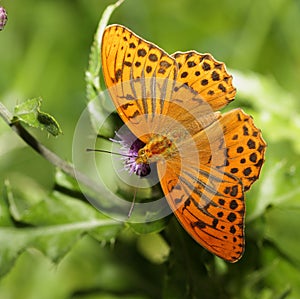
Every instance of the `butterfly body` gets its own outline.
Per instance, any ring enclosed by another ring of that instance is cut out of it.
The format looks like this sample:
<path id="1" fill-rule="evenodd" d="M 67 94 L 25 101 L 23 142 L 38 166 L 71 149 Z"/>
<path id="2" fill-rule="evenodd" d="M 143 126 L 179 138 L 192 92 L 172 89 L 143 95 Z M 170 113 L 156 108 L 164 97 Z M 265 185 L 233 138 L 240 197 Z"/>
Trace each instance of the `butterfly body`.
<path id="1" fill-rule="evenodd" d="M 143 164 L 156 162 L 163 159 L 168 159 L 172 157 L 176 151 L 176 147 L 174 143 L 169 139 L 165 136 L 159 135 L 153 135 L 149 142 L 142 148 L 138 151 L 138 156 L 136 159 L 136 164 L 145 163 Z"/>
<path id="2" fill-rule="evenodd" d="M 141 38 L 122 25 L 111 25 L 105 29 L 102 41 L 102 68 L 105 81 L 118 113 L 131 132 L 143 143 L 134 161 L 138 165 L 146 165 L 156 161 L 158 175 L 163 192 L 172 210 L 181 224 L 194 240 L 214 254 L 230 262 L 235 262 L 242 256 L 244 249 L 244 231 L 245 209 L 244 194 L 258 178 L 263 163 L 266 145 L 259 129 L 255 126 L 252 118 L 240 109 L 234 109 L 222 115 L 218 110 L 234 100 L 236 90 L 232 84 L 232 76 L 228 74 L 224 64 L 216 60 L 209 54 L 201 54 L 195 51 L 179 52 L 170 55 L 155 45 Z"/>

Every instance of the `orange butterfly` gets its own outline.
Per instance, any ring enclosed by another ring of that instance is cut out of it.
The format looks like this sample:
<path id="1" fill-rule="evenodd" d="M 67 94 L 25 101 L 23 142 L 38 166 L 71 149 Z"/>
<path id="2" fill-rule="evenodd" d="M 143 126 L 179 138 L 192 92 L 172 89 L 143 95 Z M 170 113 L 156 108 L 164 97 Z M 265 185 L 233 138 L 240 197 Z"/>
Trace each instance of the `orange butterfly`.
<path id="1" fill-rule="evenodd" d="M 149 163 L 156 162 L 161 187 L 170 206 L 182 226 L 198 243 L 214 254 L 230 262 L 235 262 L 242 256 L 244 249 L 244 227 L 245 209 L 244 194 L 258 178 L 263 163 L 266 144 L 262 138 L 260 130 L 256 128 L 251 117 L 238 108 L 222 115 L 216 111 L 230 103 L 234 98 L 236 91 L 232 84 L 232 77 L 227 72 L 223 63 L 217 61 L 209 54 L 200 54 L 194 51 L 178 52 L 170 55 L 155 45 L 142 39 L 125 27 L 118 25 L 107 26 L 103 35 L 102 44 L 102 66 L 105 81 L 118 113 L 124 122 L 144 146 L 138 150 L 135 160 L 136 165 L 149 165 Z"/>

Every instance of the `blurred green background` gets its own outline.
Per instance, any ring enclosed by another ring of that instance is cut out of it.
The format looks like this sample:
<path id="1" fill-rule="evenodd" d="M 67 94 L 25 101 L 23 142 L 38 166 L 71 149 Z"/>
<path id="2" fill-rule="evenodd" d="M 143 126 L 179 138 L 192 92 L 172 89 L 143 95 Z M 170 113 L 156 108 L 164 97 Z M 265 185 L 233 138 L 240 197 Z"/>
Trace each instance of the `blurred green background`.
<path id="1" fill-rule="evenodd" d="M 198 0 L 126 0 L 113 14 L 110 23 L 123 24 L 142 37 L 155 43 L 168 52 L 194 50 L 211 53 L 217 60 L 224 61 L 233 74 L 238 92 L 236 100 L 231 107 L 240 107 L 253 116 L 268 145 L 265 164 L 260 179 L 247 195 L 246 252 L 241 261 L 233 265 L 229 265 L 213 258 L 190 240 L 172 219 L 162 236 L 169 241 L 171 252 L 164 263 L 154 255 L 166 255 L 164 239 L 158 234 L 137 236 L 130 233 L 123 233 L 114 246 L 101 247 L 97 241 L 87 236 L 80 239 L 58 265 L 54 264 L 44 255 L 33 249 L 28 249 L 21 254 L 12 270 L 0 282 L 0 298 L 163 298 L 300 298 L 300 107 L 300 33 L 300 2 L 296 0 L 228 0 L 220 1 Z M 41 96 L 43 100 L 42 109 L 55 117 L 63 130 L 63 134 L 55 139 L 33 129 L 29 130 L 42 142 L 65 160 L 72 161 L 72 142 L 74 130 L 79 117 L 86 105 L 85 86 L 85 73 L 88 63 L 89 51 L 98 22 L 105 8 L 114 2 L 106 0 L 22 1 L 10 1 L 2 0 L 0 4 L 7 9 L 9 19 L 6 27 L 0 34 L 0 101 L 12 111 L 14 106 L 26 99 Z M 40 189 L 47 194 L 53 189 L 55 168 L 23 143 L 4 122 L 0 120 L 0 187 L 7 178 L 11 185 L 32 193 Z M 187 246 L 183 249 L 177 235 Z"/>

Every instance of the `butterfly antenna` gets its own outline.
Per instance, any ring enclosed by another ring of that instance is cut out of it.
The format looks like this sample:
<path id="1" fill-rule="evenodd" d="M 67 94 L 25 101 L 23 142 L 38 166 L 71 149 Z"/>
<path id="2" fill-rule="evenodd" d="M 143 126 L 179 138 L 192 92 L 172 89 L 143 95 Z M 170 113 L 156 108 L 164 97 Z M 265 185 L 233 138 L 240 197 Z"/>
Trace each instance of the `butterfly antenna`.
<path id="1" fill-rule="evenodd" d="M 131 157 L 133 156 L 131 155 L 127 155 L 122 153 L 114 152 L 108 150 L 96 149 L 87 148 L 86 151 L 89 152 L 95 152 L 108 153 L 121 156 L 126 157 L 132 158 Z"/>

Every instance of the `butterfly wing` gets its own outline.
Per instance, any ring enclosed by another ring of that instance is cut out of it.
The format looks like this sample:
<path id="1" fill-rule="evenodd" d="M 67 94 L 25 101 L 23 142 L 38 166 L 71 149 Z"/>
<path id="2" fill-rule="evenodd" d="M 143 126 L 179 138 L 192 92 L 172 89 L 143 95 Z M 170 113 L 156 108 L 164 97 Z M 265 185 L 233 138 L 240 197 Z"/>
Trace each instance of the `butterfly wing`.
<path id="1" fill-rule="evenodd" d="M 230 262 L 235 262 L 242 256 L 244 249 L 244 216 L 245 210 L 243 188 L 241 181 L 237 178 L 231 175 L 211 168 L 207 166 L 195 167 L 191 165 L 180 166 L 180 159 L 175 159 L 164 165 L 158 164 L 158 172 L 162 189 L 170 206 L 180 223 L 195 241 L 214 254 Z"/>
<path id="2" fill-rule="evenodd" d="M 188 52 L 177 52 L 172 55 L 178 64 L 178 68 L 177 81 L 186 84 L 194 90 L 211 106 L 214 111 L 218 110 L 234 100 L 236 90 L 232 84 L 232 76 L 227 73 L 224 63 L 217 61 L 209 54 L 201 54 L 195 51 L 190 51 Z"/>
<path id="3" fill-rule="evenodd" d="M 241 109 L 234 109 L 222 115 L 218 120 L 201 132 L 193 136 L 193 142 L 196 143 L 200 150 L 199 154 L 200 164 L 204 164 L 230 174 L 240 179 L 243 184 L 244 191 L 248 190 L 254 182 L 258 179 L 264 159 L 266 144 L 262 137 L 261 131 L 255 126 L 252 117 L 243 112 Z"/>
<path id="4" fill-rule="evenodd" d="M 244 194 L 258 178 L 263 163 L 266 144 L 262 138 L 260 130 L 256 128 L 251 117 L 238 108 L 219 117 L 219 119 L 179 145 L 180 156 L 174 156 L 164 163 L 158 163 L 158 173 L 162 188 L 169 204 L 179 221 L 189 234 L 200 244 L 211 252 L 224 259 L 231 262 L 237 261 L 242 256 L 244 245 L 244 217 L 245 211 Z"/>
<path id="5" fill-rule="evenodd" d="M 105 82 L 119 115 L 132 132 L 144 142 L 148 141 L 147 132 L 161 133 L 161 128 L 169 127 L 170 121 L 157 116 L 166 115 L 184 125 L 190 123 L 189 130 L 192 135 L 219 117 L 213 114 L 213 110 L 223 105 L 226 98 L 220 88 L 216 88 L 217 81 L 210 81 L 208 86 L 212 89 L 216 89 L 214 96 L 210 95 L 208 99 L 205 92 L 200 93 L 200 87 L 204 88 L 200 83 L 205 81 L 204 77 L 210 78 L 217 71 L 223 82 L 220 86 L 227 81 L 227 94 L 231 93 L 229 101 L 233 99 L 235 90 L 231 84 L 231 78 L 225 71 L 224 64 L 215 61 L 210 55 L 202 55 L 195 52 L 178 53 L 171 56 L 155 45 L 139 37 L 125 27 L 118 25 L 111 25 L 105 29 L 102 40 L 102 68 Z M 185 70 L 192 62 L 192 58 L 199 63 L 195 66 L 195 70 L 210 64 L 211 68 L 215 67 L 215 71 L 211 70 L 202 71 L 201 76 L 193 78 L 190 73 L 187 79 L 196 81 L 192 84 L 185 84 Z M 195 119 L 203 119 L 203 123 L 199 127 L 199 122 L 190 122 L 191 116 Z"/>
<path id="6" fill-rule="evenodd" d="M 170 206 L 185 229 L 196 241 L 213 253 L 230 262 L 236 261 L 242 256 L 244 245 L 244 216 L 245 210 L 244 193 L 258 177 L 264 158 L 265 144 L 258 129 L 254 125 L 251 118 L 238 109 L 223 115 L 215 111 L 226 105 L 234 99 L 235 89 L 232 85 L 232 78 L 227 72 L 223 63 L 217 62 L 210 54 L 202 54 L 192 51 L 183 53 L 179 52 L 171 56 L 155 45 L 142 39 L 126 28 L 119 25 L 113 25 L 106 28 L 102 42 L 102 65 L 104 78 L 110 94 L 120 116 L 124 122 L 136 136 L 146 143 L 150 140 L 151 132 L 166 135 L 174 139 L 179 150 L 168 159 L 157 162 L 158 172 L 162 188 Z"/>
<path id="7" fill-rule="evenodd" d="M 176 61 L 161 49 L 153 44 L 142 39 L 125 27 L 118 25 L 112 25 L 105 29 L 102 40 L 102 66 L 104 78 L 110 94 L 120 116 L 124 122 L 136 136 L 142 137 L 147 131 L 153 129 L 152 126 L 156 115 L 166 114 L 168 107 L 168 100 L 170 100 L 177 74 L 177 65 Z"/>
<path id="8" fill-rule="evenodd" d="M 194 51 L 188 52 L 177 52 L 172 55 L 176 61 L 178 68 L 176 80 L 172 95 L 166 114 L 168 116 L 185 127 L 192 136 L 201 131 L 220 117 L 219 113 L 215 111 L 225 106 L 235 99 L 236 90 L 232 83 L 232 76 L 228 74 L 224 63 L 217 61 L 209 54 L 201 54 Z M 167 122 L 163 124 L 167 128 Z"/>

